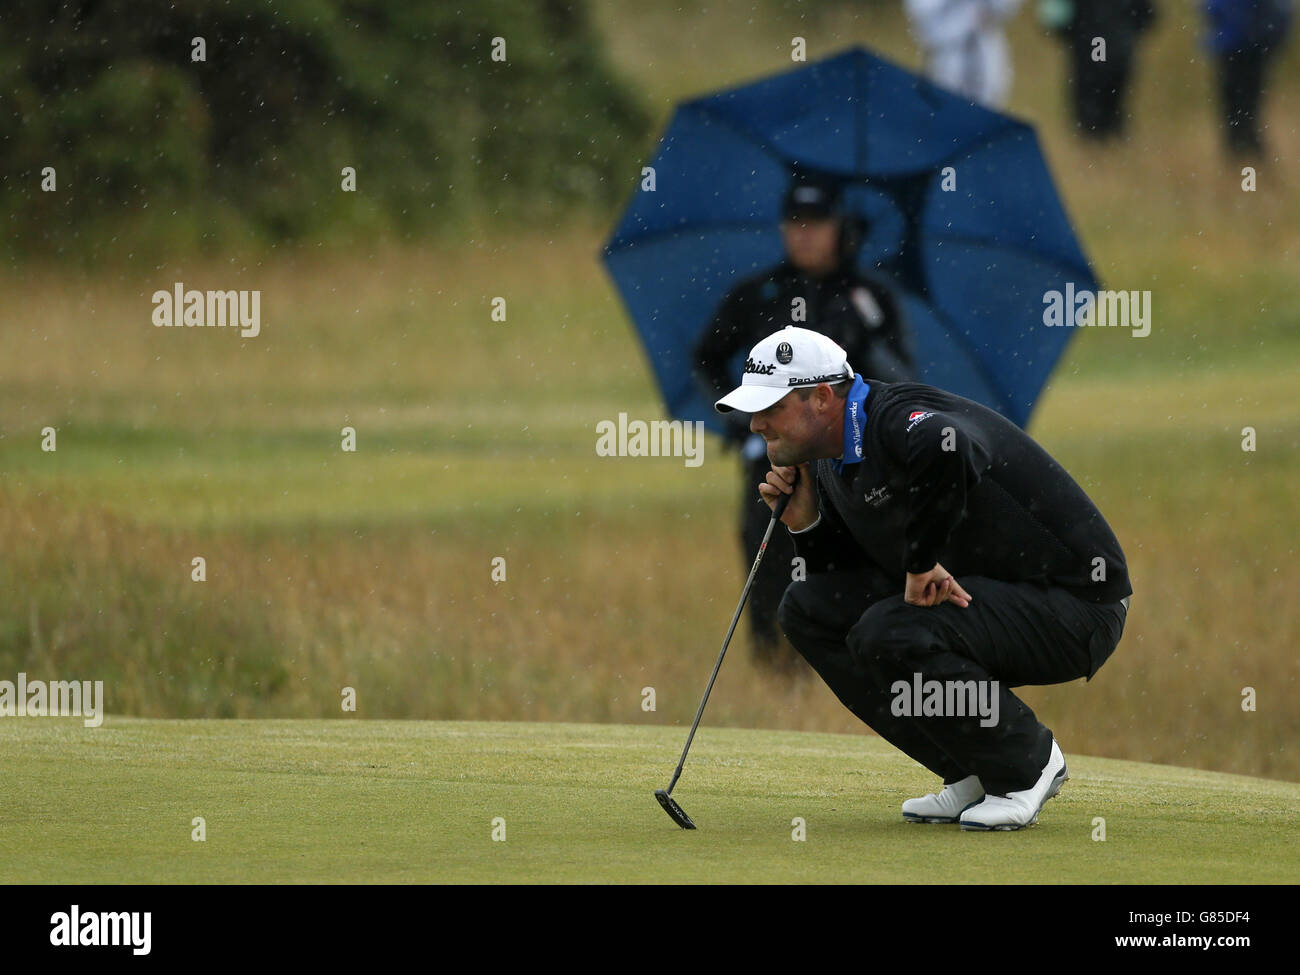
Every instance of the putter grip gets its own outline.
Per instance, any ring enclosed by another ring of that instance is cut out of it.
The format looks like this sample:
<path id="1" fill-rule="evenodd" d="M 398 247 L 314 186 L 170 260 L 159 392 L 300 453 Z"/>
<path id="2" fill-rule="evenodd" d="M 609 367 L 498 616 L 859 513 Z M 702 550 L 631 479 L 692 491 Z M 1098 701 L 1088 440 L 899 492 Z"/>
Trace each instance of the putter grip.
<path id="1" fill-rule="evenodd" d="M 775 521 L 780 519 L 793 496 L 793 490 L 790 494 L 782 494 L 774 507 L 772 516 Z M 797 488 L 799 481 L 799 471 L 796 467 L 794 486 Z"/>

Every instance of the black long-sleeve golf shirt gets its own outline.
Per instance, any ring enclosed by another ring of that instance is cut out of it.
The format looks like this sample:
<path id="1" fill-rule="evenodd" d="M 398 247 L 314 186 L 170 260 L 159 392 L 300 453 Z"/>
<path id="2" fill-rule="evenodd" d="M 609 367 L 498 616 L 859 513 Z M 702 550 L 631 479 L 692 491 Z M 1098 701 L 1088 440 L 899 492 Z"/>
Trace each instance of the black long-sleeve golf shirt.
<path id="1" fill-rule="evenodd" d="M 1092 603 L 1118 602 L 1132 592 L 1121 546 L 1100 512 L 1073 478 L 1026 433 L 996 412 L 963 398 L 923 384 L 870 382 L 862 434 L 863 460 L 837 471 L 830 460 L 818 460 L 814 467 L 821 519 L 814 526 L 792 536 L 810 572 L 852 567 L 869 558 L 898 578 L 900 591 L 905 573 L 927 573 L 937 562 L 955 576 L 980 575 L 1006 581 L 1035 581 L 1065 589 Z"/>

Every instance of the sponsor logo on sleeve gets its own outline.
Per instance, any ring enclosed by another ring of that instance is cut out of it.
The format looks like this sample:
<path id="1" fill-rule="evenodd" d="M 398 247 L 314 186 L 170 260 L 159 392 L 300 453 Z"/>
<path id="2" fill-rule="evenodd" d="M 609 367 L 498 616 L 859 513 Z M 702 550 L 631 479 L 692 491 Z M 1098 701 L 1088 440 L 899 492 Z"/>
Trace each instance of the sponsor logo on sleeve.
<path id="1" fill-rule="evenodd" d="M 923 411 L 917 410 L 910 413 L 908 419 L 908 424 L 906 428 L 906 432 L 910 432 L 920 423 L 926 419 L 934 415 L 932 411 Z"/>

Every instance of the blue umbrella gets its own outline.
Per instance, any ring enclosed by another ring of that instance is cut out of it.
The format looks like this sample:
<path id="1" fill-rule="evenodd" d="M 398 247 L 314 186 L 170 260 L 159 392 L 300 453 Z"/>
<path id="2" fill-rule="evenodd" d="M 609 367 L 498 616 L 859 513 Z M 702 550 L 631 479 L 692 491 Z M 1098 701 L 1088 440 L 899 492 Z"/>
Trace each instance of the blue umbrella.
<path id="1" fill-rule="evenodd" d="M 1031 126 L 953 94 L 857 46 L 831 58 L 678 105 L 652 161 L 654 189 L 638 188 L 604 249 L 603 258 L 645 347 L 670 415 L 720 428 L 710 403 L 692 380 L 692 348 L 731 286 L 784 258 L 779 226 L 781 198 L 796 167 L 845 179 L 845 206 L 869 225 L 858 262 L 893 282 L 905 308 L 921 380 L 983 403 L 1022 426 L 1075 329 L 1044 325 L 1044 296 L 1048 291 L 1096 290 L 1096 282 L 1062 205 Z"/>

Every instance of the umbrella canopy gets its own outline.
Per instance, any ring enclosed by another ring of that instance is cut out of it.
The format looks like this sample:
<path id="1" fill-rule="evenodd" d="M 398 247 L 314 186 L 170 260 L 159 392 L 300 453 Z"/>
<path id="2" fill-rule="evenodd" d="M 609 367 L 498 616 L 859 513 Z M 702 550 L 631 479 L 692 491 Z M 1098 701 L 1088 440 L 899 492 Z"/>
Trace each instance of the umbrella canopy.
<path id="1" fill-rule="evenodd" d="M 815 63 L 678 105 L 652 161 L 655 186 L 635 193 L 603 251 L 603 260 L 642 339 L 670 415 L 720 428 L 710 404 L 692 378 L 692 348 L 731 286 L 785 258 L 779 227 L 781 198 L 795 169 L 827 174 L 845 180 L 844 207 L 869 223 L 858 263 L 894 284 L 906 312 L 920 380 L 981 402 L 1022 426 L 1075 329 L 1044 325 L 1044 296 L 1048 291 L 1096 290 L 1096 282 L 1049 175 L 1032 126 L 977 105 L 859 47 Z"/>

